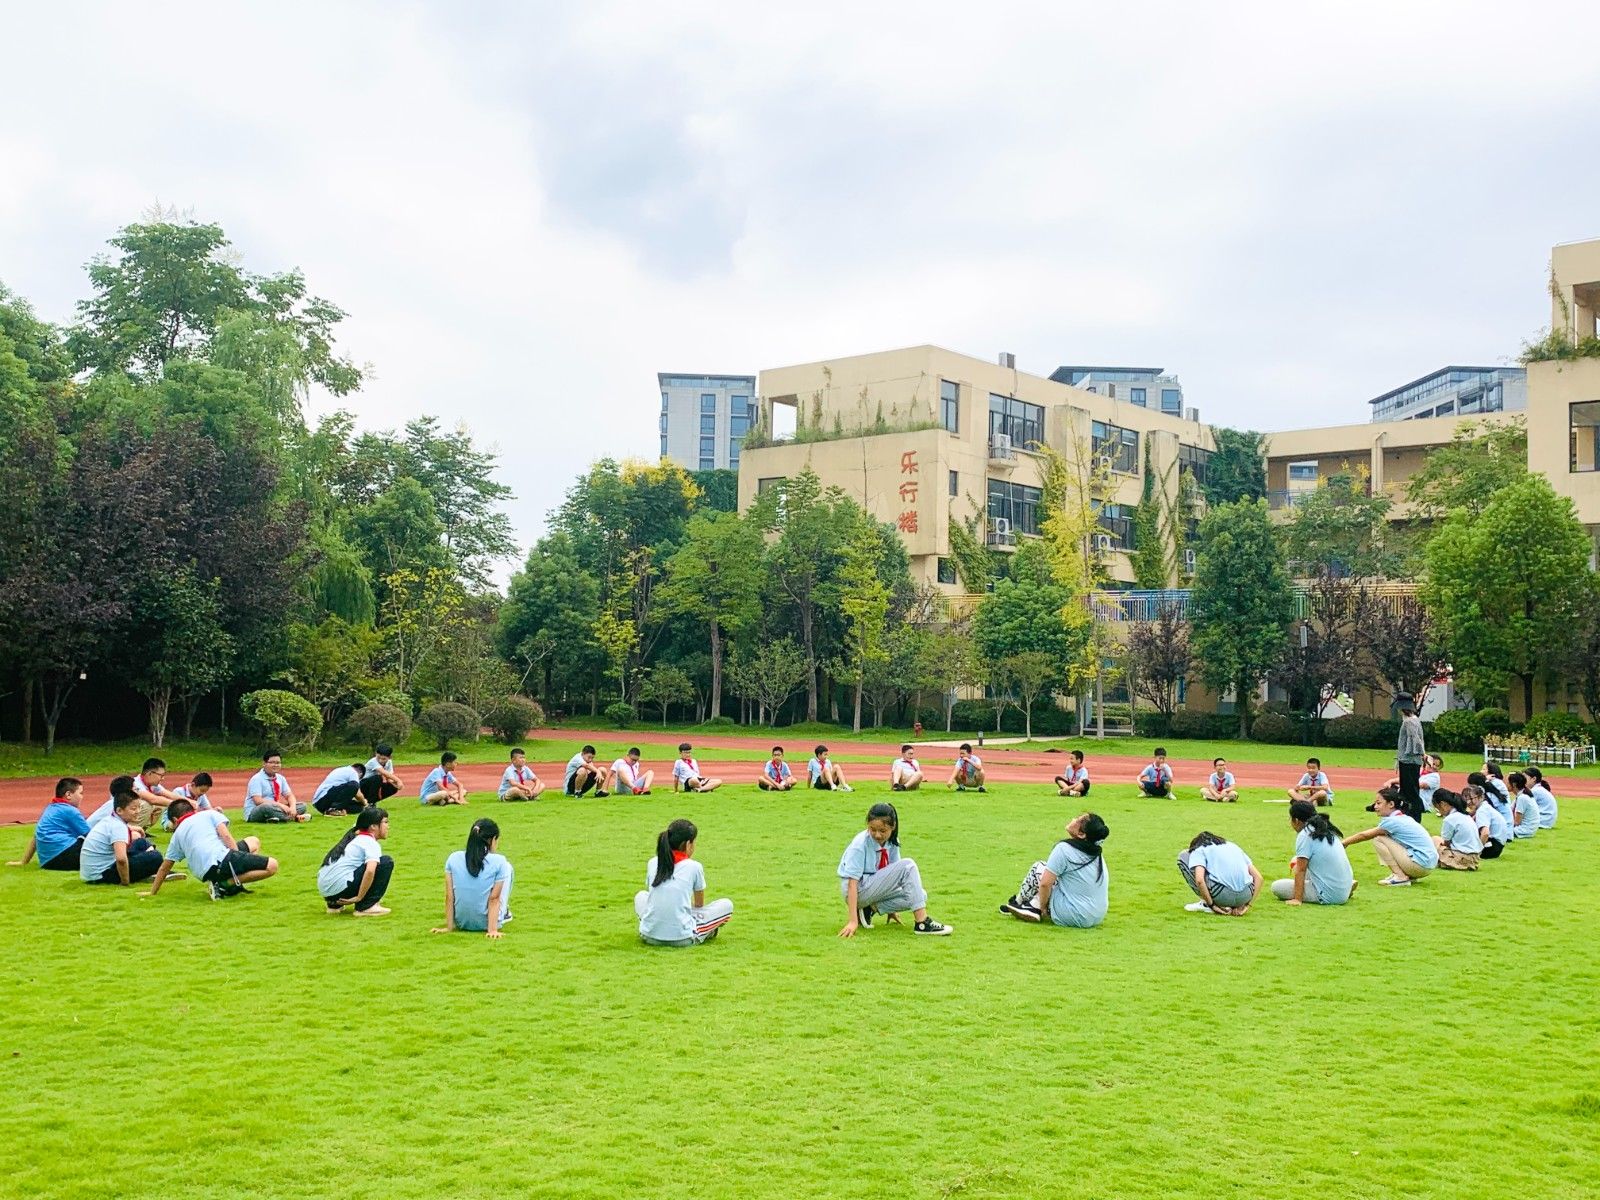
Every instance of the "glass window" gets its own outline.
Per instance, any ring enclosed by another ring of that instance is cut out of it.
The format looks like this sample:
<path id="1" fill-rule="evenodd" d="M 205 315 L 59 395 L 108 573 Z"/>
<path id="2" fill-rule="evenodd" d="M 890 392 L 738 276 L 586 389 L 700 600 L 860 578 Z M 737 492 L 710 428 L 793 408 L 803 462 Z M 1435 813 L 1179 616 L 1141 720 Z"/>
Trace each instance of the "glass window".
<path id="1" fill-rule="evenodd" d="M 959 477 L 957 471 L 953 470 L 948 472 L 948 496 L 955 497 L 959 495 Z"/>
<path id="2" fill-rule="evenodd" d="M 737 442 L 733 442 L 730 446 L 728 458 L 728 468 L 736 470 L 739 464 L 741 445 Z"/>
<path id="3" fill-rule="evenodd" d="M 669 406 L 669 397 L 668 392 L 662 391 L 661 395 L 662 401 L 662 409 L 664 415 Z"/>
<path id="4" fill-rule="evenodd" d="M 940 584 L 954 585 L 958 582 L 956 570 L 953 561 L 947 558 L 941 557 L 937 559 L 937 579 Z"/>
<path id="5" fill-rule="evenodd" d="M 1114 504 L 1099 505 L 1097 518 L 1100 529 L 1110 537 L 1112 548 L 1126 550 L 1135 549 L 1134 522 L 1134 506 Z"/>
<path id="6" fill-rule="evenodd" d="M 1569 470 L 1573 472 L 1592 472 L 1600 470 L 1600 400 L 1570 404 L 1570 447 Z"/>
<path id="7" fill-rule="evenodd" d="M 700 419 L 700 431 L 703 433 L 714 433 L 716 418 L 714 413 L 703 413 Z"/>
<path id="8" fill-rule="evenodd" d="M 991 439 L 997 434 L 1008 436 L 1014 449 L 1027 449 L 1044 441 L 1043 421 L 1044 409 L 1040 406 L 991 393 L 989 398 Z"/>
<path id="9" fill-rule="evenodd" d="M 698 469 L 702 471 L 709 471 L 715 469 L 715 463 L 713 458 L 702 455 L 699 460 L 699 465 Z"/>
<path id="10" fill-rule="evenodd" d="M 749 412 L 751 408 L 750 397 L 743 395 L 734 395 L 730 397 L 730 406 L 733 413 Z"/>
<path id="11" fill-rule="evenodd" d="M 660 458 L 666 458 L 668 454 L 667 445 L 667 436 L 663 433 L 660 438 Z"/>
<path id="12" fill-rule="evenodd" d="M 700 439 L 699 450 L 702 458 L 715 455 L 715 437 L 702 436 Z"/>
<path id="13" fill-rule="evenodd" d="M 1009 521 L 1011 532 L 1015 534 L 1038 534 L 1038 510 L 1042 494 L 1040 489 L 1003 480 L 990 478 L 988 482 L 988 515 L 991 521 L 999 517 Z"/>
<path id="14" fill-rule="evenodd" d="M 757 493 L 761 494 L 778 487 L 784 482 L 785 477 L 762 477 L 757 480 Z"/>
<path id="15" fill-rule="evenodd" d="M 941 421 L 944 428 L 953 433 L 959 433 L 959 385 L 953 381 L 941 380 Z"/>
<path id="16" fill-rule="evenodd" d="M 1209 462 L 1212 453 L 1202 448 L 1180 444 L 1178 456 L 1179 472 L 1186 472 L 1191 475 L 1195 482 L 1203 486 L 1207 482 Z"/>
<path id="17" fill-rule="evenodd" d="M 660 415 L 659 422 L 659 432 L 664 435 L 668 432 L 668 414 L 664 412 Z"/>
<path id="18" fill-rule="evenodd" d="M 737 439 L 742 438 L 748 430 L 750 422 L 745 410 L 737 408 L 730 417 L 730 437 Z"/>
<path id="19" fill-rule="evenodd" d="M 1134 387 L 1130 389 L 1130 400 L 1132 404 L 1142 407 L 1147 407 L 1147 390 L 1142 387 Z"/>
<path id="20" fill-rule="evenodd" d="M 1117 399 L 1116 384 L 1113 382 L 1108 382 L 1107 387 L 1107 394 L 1108 398 Z"/>
<path id="21" fill-rule="evenodd" d="M 1288 468 L 1288 477 L 1290 481 L 1299 482 L 1315 482 L 1319 476 L 1319 470 L 1317 461 L 1307 462 L 1289 463 Z"/>
<path id="22" fill-rule="evenodd" d="M 1139 435 L 1136 431 L 1125 429 L 1106 422 L 1092 422 L 1091 429 L 1094 455 L 1109 458 L 1111 471 L 1126 474 L 1137 474 L 1139 459 Z"/>
<path id="23" fill-rule="evenodd" d="M 1164 388 L 1161 391 L 1161 409 L 1163 413 L 1181 415 L 1182 405 L 1181 390 Z"/>
<path id="24" fill-rule="evenodd" d="M 713 393 L 703 393 L 700 398 L 700 408 L 702 413 L 714 413 L 716 409 L 716 395 Z"/>

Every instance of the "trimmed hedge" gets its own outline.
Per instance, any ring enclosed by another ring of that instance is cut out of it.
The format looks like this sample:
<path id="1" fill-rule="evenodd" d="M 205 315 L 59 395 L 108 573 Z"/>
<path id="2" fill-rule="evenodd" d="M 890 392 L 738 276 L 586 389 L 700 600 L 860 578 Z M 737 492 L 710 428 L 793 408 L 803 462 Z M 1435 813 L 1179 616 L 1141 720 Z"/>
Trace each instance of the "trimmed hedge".
<path id="1" fill-rule="evenodd" d="M 1034 736 L 1054 737 L 1071 735 L 1075 730 L 1075 717 L 1073 711 L 1061 709 L 1047 702 L 1036 703 L 1033 714 L 1032 725 Z M 983 731 L 991 734 L 995 728 L 994 708 L 987 701 L 963 700 L 955 704 L 952 713 L 952 727 L 958 731 Z M 1017 708 L 1007 708 L 1001 720 L 1001 734 L 1023 735 L 1025 729 L 1024 714 Z M 925 730 L 944 730 L 943 716 L 941 712 L 935 723 L 924 719 Z"/>
<path id="2" fill-rule="evenodd" d="M 401 745 L 410 737 L 412 722 L 409 713 L 389 704 L 373 703 L 360 708 L 349 717 L 344 730 L 349 741 L 370 748 L 383 742 L 395 747 Z"/>
<path id="3" fill-rule="evenodd" d="M 1238 720 L 1237 715 L 1212 713 L 1180 708 L 1172 717 L 1169 735 L 1175 739 L 1203 740 L 1208 741 L 1233 739 L 1237 736 Z"/>
<path id="4" fill-rule="evenodd" d="M 1553 711 L 1536 714 L 1525 723 L 1522 730 L 1523 735 L 1532 739 L 1544 740 L 1550 738 L 1558 738 L 1568 742 L 1587 742 L 1589 732 L 1588 727 L 1576 714 Z"/>
<path id="5" fill-rule="evenodd" d="M 620 729 L 627 729 L 632 725 L 635 715 L 632 706 L 621 700 L 608 705 L 604 710 L 603 715 L 608 725 Z"/>
<path id="6" fill-rule="evenodd" d="M 1254 719 L 1250 729 L 1251 739 L 1258 742 L 1281 744 L 1297 743 L 1301 740 L 1298 725 L 1291 717 L 1275 712 L 1263 712 Z"/>
<path id="7" fill-rule="evenodd" d="M 1134 717 L 1135 735 L 1142 738 L 1162 739 L 1172 735 L 1172 717 L 1154 710 L 1148 711 L 1140 710 Z"/>
<path id="8" fill-rule="evenodd" d="M 1484 734 L 1484 728 L 1480 713 L 1463 709 L 1452 709 L 1440 714 L 1433 724 L 1435 739 L 1440 749 L 1465 752 L 1475 752 L 1481 750 Z"/>
<path id="9" fill-rule="evenodd" d="M 544 723 L 545 717 L 542 707 L 530 698 L 518 695 L 511 695 L 500 699 L 484 716 L 484 722 L 500 742 L 509 746 L 517 745 L 524 740 L 531 729 Z"/>
<path id="10" fill-rule="evenodd" d="M 320 711 L 308 701 L 293 692 L 279 689 L 261 689 L 242 696 L 239 709 L 257 730 L 259 747 L 263 750 L 290 751 L 314 746 L 322 730 L 323 722 Z"/>
<path id="11" fill-rule="evenodd" d="M 1496 735 L 1510 734 L 1516 728 L 1508 712 L 1502 708 L 1486 708 L 1478 711 L 1477 715 L 1482 729 L 1485 734 Z"/>
<path id="12" fill-rule="evenodd" d="M 468 706 L 452 702 L 440 702 L 425 707 L 417 718 L 416 725 L 434 738 L 439 751 L 448 749 L 451 741 L 477 741 L 482 727 L 482 717 Z"/>

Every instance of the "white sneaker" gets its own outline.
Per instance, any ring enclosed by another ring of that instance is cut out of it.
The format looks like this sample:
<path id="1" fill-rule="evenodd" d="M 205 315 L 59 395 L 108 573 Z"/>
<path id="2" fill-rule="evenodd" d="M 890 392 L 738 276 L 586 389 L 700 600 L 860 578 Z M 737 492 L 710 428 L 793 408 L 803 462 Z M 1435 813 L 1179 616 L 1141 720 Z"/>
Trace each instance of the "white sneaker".
<path id="1" fill-rule="evenodd" d="M 852 792 L 854 791 L 853 787 L 847 784 L 841 784 L 839 790 L 846 792 Z"/>
<path id="2" fill-rule="evenodd" d="M 1211 906 L 1202 901 L 1197 901 L 1184 905 L 1185 911 L 1194 912 L 1207 912 L 1211 911 Z"/>

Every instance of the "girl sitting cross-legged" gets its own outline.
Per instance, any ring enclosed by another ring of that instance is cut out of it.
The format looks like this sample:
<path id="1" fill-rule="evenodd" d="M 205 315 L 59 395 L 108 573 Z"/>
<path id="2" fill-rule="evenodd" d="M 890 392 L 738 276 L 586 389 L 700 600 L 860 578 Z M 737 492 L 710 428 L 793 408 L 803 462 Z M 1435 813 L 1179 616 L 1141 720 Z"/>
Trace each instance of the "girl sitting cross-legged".
<path id="1" fill-rule="evenodd" d="M 1109 874 L 1103 859 L 1102 846 L 1110 831 L 1100 815 L 1086 811 L 1067 825 L 1065 838 L 1057 843 L 1047 859 L 1033 864 L 1014 897 L 1000 906 L 1002 911 L 1027 922 L 1042 923 L 1044 914 L 1048 912 L 1050 924 L 1088 929 L 1104 922 L 1108 907 Z"/>
<path id="2" fill-rule="evenodd" d="M 635 909 L 639 919 L 639 937 L 650 945 L 678 947 L 694 946 L 715 938 L 734 912 L 732 901 L 725 898 L 706 904 L 704 868 L 693 858 L 698 832 L 695 824 L 685 819 L 676 819 L 658 835 L 655 854 L 646 865 L 646 890 L 636 893 Z"/>

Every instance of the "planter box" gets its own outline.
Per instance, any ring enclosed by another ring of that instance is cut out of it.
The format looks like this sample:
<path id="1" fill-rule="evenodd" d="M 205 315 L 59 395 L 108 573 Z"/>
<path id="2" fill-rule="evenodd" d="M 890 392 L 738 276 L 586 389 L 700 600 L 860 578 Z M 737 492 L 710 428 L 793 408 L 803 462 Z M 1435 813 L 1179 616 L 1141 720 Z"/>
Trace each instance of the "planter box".
<path id="1" fill-rule="evenodd" d="M 1527 747 L 1501 746 L 1485 739 L 1483 751 L 1485 761 L 1523 765 L 1575 767 L 1581 763 L 1596 763 L 1596 749 L 1595 745 L 1579 746 L 1539 746 Z"/>

